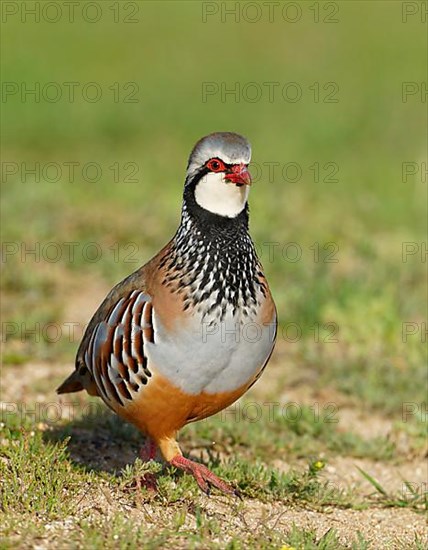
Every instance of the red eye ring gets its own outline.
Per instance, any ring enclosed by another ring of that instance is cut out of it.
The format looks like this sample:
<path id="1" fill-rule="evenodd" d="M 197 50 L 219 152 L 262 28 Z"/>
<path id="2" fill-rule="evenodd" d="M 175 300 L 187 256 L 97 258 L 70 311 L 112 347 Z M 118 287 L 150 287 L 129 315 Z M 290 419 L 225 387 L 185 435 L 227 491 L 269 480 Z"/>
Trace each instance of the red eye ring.
<path id="1" fill-rule="evenodd" d="M 206 165 L 209 170 L 213 172 L 221 172 L 226 170 L 226 168 L 224 164 L 220 159 L 214 158 L 208 161 Z"/>

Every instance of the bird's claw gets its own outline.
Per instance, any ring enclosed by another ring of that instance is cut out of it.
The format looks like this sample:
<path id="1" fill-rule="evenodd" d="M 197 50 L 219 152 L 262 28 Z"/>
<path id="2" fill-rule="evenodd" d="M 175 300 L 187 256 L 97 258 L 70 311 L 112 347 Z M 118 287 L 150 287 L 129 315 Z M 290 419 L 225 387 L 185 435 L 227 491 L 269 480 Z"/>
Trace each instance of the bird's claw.
<path id="1" fill-rule="evenodd" d="M 181 455 L 177 455 L 169 462 L 175 467 L 193 475 L 200 489 L 210 497 L 211 491 L 211 487 L 214 487 L 224 493 L 236 496 L 242 499 L 239 491 L 221 479 L 212 472 L 204 465 L 190 460 Z"/>

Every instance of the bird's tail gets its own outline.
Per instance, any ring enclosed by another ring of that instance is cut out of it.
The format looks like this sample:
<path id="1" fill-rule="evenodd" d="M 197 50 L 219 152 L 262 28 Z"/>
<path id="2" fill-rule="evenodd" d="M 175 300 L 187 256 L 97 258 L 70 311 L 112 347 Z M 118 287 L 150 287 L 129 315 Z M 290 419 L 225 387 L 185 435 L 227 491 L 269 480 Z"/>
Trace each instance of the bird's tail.
<path id="1" fill-rule="evenodd" d="M 56 391 L 58 394 L 78 392 L 84 389 L 84 386 L 82 385 L 81 378 L 76 369 L 57 389 Z"/>

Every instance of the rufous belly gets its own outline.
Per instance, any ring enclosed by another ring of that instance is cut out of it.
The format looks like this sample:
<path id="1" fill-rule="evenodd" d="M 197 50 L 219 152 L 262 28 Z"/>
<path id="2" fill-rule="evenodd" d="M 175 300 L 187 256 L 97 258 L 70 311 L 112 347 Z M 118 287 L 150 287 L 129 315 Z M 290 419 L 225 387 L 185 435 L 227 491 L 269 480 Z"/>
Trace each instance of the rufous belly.
<path id="1" fill-rule="evenodd" d="M 160 374 L 155 374 L 147 386 L 132 402 L 127 403 L 126 407 L 119 407 L 115 409 L 118 415 L 127 420 L 156 441 L 175 436 L 176 432 L 189 422 L 202 419 L 218 412 L 236 401 L 248 388 L 252 381 L 232 391 L 213 394 L 203 392 L 197 395 L 190 395 L 175 386 Z"/>

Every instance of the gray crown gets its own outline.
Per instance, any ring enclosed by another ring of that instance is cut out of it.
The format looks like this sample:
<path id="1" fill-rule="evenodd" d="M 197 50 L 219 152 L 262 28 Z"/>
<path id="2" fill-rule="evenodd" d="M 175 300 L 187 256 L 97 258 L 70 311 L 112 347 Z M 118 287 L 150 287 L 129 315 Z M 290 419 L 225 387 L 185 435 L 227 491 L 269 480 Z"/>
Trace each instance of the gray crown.
<path id="1" fill-rule="evenodd" d="M 229 164 L 240 163 L 248 164 L 251 159 L 251 147 L 248 141 L 242 136 L 238 134 L 230 132 L 216 132 L 204 137 L 197 142 L 190 155 L 187 168 L 187 176 L 191 176 L 195 171 L 199 169 L 211 158 L 217 157 Z"/>

